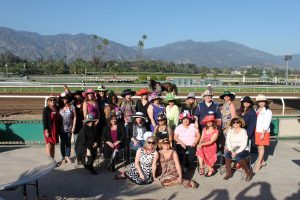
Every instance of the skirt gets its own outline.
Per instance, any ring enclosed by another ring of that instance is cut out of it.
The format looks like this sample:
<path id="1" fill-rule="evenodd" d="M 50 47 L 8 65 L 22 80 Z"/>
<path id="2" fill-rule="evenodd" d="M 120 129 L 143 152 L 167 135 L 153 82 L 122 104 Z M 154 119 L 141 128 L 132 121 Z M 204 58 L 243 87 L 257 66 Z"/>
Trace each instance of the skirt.
<path id="1" fill-rule="evenodd" d="M 263 133 L 255 132 L 255 144 L 258 146 L 269 146 L 270 144 L 270 132 L 265 133 L 264 139 L 262 140 L 260 140 L 260 135 Z"/>

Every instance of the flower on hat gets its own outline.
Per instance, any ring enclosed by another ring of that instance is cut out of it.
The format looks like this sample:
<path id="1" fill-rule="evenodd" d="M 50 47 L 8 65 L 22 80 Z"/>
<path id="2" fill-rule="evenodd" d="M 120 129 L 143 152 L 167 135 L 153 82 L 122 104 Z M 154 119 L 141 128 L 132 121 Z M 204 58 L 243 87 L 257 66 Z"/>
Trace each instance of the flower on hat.
<path id="1" fill-rule="evenodd" d="M 160 97 L 156 92 L 152 92 L 149 98 L 149 101 L 154 101 L 156 99 L 161 99 L 161 95 Z"/>

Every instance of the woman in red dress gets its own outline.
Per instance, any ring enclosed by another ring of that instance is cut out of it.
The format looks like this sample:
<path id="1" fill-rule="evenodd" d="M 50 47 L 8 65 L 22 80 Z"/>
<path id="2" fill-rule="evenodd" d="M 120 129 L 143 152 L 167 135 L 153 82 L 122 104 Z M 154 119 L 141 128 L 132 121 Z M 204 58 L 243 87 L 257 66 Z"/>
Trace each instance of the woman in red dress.
<path id="1" fill-rule="evenodd" d="M 206 127 L 203 128 L 202 134 L 197 150 L 196 154 L 198 158 L 200 167 L 199 169 L 199 173 L 200 175 L 204 175 L 204 166 L 205 164 L 208 169 L 208 173 L 204 176 L 209 177 L 215 174 L 215 170 L 213 167 L 215 163 L 217 160 L 217 148 L 216 141 L 218 137 L 218 131 L 217 127 L 215 123 L 216 120 L 214 115 L 208 115 L 204 118 L 203 122 L 206 123 Z"/>
<path id="2" fill-rule="evenodd" d="M 47 100 L 47 105 L 43 110 L 43 125 L 44 135 L 46 146 L 45 151 L 46 149 L 46 154 L 53 158 L 54 158 L 55 152 L 55 146 L 59 141 L 59 129 L 61 121 L 57 106 L 57 97 L 53 95 L 50 95 Z"/>

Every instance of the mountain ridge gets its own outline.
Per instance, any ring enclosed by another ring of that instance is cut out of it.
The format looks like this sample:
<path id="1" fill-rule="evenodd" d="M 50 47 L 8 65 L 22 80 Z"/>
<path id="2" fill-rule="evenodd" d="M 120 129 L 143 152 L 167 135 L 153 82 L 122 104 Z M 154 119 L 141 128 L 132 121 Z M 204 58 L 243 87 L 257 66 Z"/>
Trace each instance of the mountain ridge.
<path id="1" fill-rule="evenodd" d="M 4 27 L 0 27 L 0 54 L 8 50 L 21 58 L 30 60 L 47 59 L 60 59 L 64 58 L 68 61 L 72 61 L 79 58 L 91 60 L 94 55 L 99 56 L 105 60 L 110 60 L 129 61 L 136 60 L 139 54 L 139 49 L 136 47 L 131 47 L 109 40 L 109 44 L 102 53 L 96 50 L 96 46 L 102 42 L 103 38 L 99 37 L 96 44 L 92 34 L 79 33 L 75 34 L 71 34 L 65 33 L 53 35 L 42 35 L 34 32 L 24 31 L 18 31 Z M 198 66 L 219 67 L 236 67 L 248 65 L 269 66 L 286 66 L 282 56 L 276 56 L 269 53 L 255 49 L 239 43 L 224 40 L 205 42 L 198 42 L 188 39 L 188 40 L 171 43 L 159 47 L 145 48 L 143 52 L 144 59 L 149 59 L 169 61 L 177 63 L 192 63 Z M 295 54 L 289 64 L 291 66 L 295 66 L 300 67 L 300 54 Z"/>

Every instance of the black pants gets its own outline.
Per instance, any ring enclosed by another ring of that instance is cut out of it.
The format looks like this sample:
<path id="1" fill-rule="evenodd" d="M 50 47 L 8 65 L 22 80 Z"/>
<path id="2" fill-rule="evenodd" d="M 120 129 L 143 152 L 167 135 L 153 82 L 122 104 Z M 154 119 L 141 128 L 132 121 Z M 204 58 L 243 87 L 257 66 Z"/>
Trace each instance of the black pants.
<path id="1" fill-rule="evenodd" d="M 186 168 L 190 168 L 194 166 L 194 162 L 196 151 L 196 147 L 188 146 L 186 146 L 186 149 L 182 148 L 182 146 L 178 144 L 176 146 L 176 150 L 178 154 L 179 158 L 180 164 Z"/>

